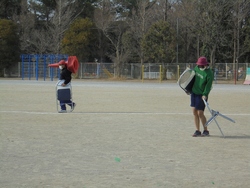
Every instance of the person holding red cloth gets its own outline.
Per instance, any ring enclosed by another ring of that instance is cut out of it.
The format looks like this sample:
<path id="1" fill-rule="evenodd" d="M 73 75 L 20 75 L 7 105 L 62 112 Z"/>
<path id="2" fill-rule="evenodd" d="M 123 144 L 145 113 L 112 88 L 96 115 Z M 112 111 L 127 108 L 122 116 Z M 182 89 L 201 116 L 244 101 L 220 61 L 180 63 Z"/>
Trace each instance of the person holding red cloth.
<path id="1" fill-rule="evenodd" d="M 72 72 L 67 69 L 67 63 L 63 60 L 62 59 L 59 63 L 59 69 L 61 69 L 61 71 L 59 81 L 63 82 L 62 83 L 61 86 L 63 86 L 63 87 L 69 84 L 71 84 L 71 80 L 72 78 L 71 76 Z M 76 103 L 75 103 L 70 100 L 62 100 L 64 101 L 60 101 L 61 111 L 58 112 L 61 113 L 67 112 L 66 109 L 66 104 L 70 106 L 72 110 L 70 111 L 73 111 L 76 105 Z"/>

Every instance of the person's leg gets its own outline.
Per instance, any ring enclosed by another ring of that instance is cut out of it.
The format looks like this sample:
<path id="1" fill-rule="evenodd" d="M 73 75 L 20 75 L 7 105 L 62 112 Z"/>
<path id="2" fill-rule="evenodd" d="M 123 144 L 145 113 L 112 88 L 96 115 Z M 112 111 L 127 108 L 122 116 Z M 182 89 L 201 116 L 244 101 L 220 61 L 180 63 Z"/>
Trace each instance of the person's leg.
<path id="1" fill-rule="evenodd" d="M 195 125 L 196 129 L 196 130 L 193 135 L 193 137 L 201 136 L 200 125 L 200 119 L 198 114 L 198 110 L 194 107 L 191 109 L 193 110 L 194 120 Z"/>
<path id="2" fill-rule="evenodd" d="M 71 105 L 72 101 L 70 100 L 65 100 L 64 103 L 70 106 L 72 106 L 72 103 Z"/>
<path id="3" fill-rule="evenodd" d="M 200 119 L 202 124 L 204 128 L 204 130 L 207 130 L 207 127 L 205 125 L 207 121 L 206 116 L 205 118 L 204 111 L 202 110 L 198 110 L 198 114 L 199 118 Z"/>
<path id="4" fill-rule="evenodd" d="M 205 126 L 205 125 L 207 121 L 207 120 L 204 114 L 205 107 L 204 100 L 203 102 L 202 98 L 198 98 L 200 99 L 199 104 L 197 107 L 198 110 L 199 108 L 198 113 L 198 115 L 201 122 L 203 126 L 204 130 L 202 134 L 202 136 L 209 136 L 209 132 L 207 126 Z"/>
<path id="5" fill-rule="evenodd" d="M 196 129 L 196 130 L 200 131 L 200 121 L 198 113 L 198 109 L 197 111 L 194 106 L 192 109 L 194 117 L 194 121 Z"/>
<path id="6" fill-rule="evenodd" d="M 198 96 L 194 94 L 191 94 L 191 104 L 192 110 L 194 117 L 194 122 L 196 130 L 194 134 L 193 135 L 194 137 L 201 136 L 200 127 L 200 121 L 197 108 L 196 109 L 197 102 L 197 98 Z"/>
<path id="7" fill-rule="evenodd" d="M 66 102 L 64 103 L 70 106 L 72 108 L 74 108 L 75 104 L 76 103 L 72 102 L 72 100 L 63 101 Z"/>
<path id="8" fill-rule="evenodd" d="M 60 101 L 61 110 L 66 110 L 66 108 L 65 101 Z"/>

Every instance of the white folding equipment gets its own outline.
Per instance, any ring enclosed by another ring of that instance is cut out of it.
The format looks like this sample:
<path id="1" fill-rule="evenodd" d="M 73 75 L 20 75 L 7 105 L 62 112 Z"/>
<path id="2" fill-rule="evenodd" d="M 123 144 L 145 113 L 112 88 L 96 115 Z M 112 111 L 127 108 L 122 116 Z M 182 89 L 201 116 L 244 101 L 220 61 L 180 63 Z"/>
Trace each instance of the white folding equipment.
<path id="1" fill-rule="evenodd" d="M 72 106 L 73 105 L 72 94 L 72 90 L 71 83 L 69 83 L 65 86 L 61 86 L 64 81 L 65 80 L 59 80 L 56 85 L 56 99 L 57 111 L 59 112 L 61 111 L 59 107 L 60 107 L 60 101 L 70 101 L 70 103 L 65 103 L 65 105 L 68 104 Z M 73 110 L 73 108 L 69 109 L 71 110 L 67 110 L 64 112 L 72 112 Z"/>
<path id="2" fill-rule="evenodd" d="M 192 89 L 195 79 L 195 71 L 191 69 L 187 68 L 180 76 L 180 77 L 177 82 L 182 89 L 186 92 L 186 94 L 190 95 L 192 93 Z"/>
<path id="3" fill-rule="evenodd" d="M 205 126 L 207 126 L 214 120 L 221 133 L 223 137 L 225 137 L 217 121 L 216 122 L 216 117 L 219 116 L 220 116 L 234 123 L 236 122 L 232 119 L 222 114 L 217 111 L 215 111 L 211 109 L 210 109 L 209 105 L 207 101 L 203 99 L 203 100 L 205 104 L 212 116 L 206 123 Z"/>

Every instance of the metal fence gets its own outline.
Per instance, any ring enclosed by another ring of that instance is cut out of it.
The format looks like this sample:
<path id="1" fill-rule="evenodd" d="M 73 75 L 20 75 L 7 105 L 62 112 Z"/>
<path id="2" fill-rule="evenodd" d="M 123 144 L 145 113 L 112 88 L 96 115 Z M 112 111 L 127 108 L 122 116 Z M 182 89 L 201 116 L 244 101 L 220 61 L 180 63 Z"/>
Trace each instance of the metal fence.
<path id="1" fill-rule="evenodd" d="M 195 64 L 167 64 L 163 65 L 157 64 L 145 64 L 142 66 L 139 64 L 132 64 L 127 65 L 123 70 L 122 75 L 124 78 L 139 79 L 143 78 L 144 79 L 156 79 L 173 80 L 177 80 L 182 72 L 187 68 L 194 68 Z M 115 77 L 115 68 L 113 63 L 81 63 L 78 76 L 80 78 L 110 78 Z M 245 79 L 247 67 L 250 65 L 247 63 L 238 63 L 238 70 L 233 70 L 233 63 L 219 63 L 215 65 L 214 72 L 215 80 L 231 80 L 235 79 L 236 73 L 237 73 L 238 80 Z"/>
<path id="2" fill-rule="evenodd" d="M 57 69 L 53 69 L 48 67 L 49 64 L 52 64 L 57 62 L 63 59 L 66 60 L 68 57 L 68 55 L 62 54 L 56 54 L 58 55 L 50 54 L 43 55 L 37 54 L 22 54 L 21 57 L 22 62 L 20 62 L 15 66 L 13 66 L 8 76 L 14 77 L 15 76 L 20 77 L 23 79 L 27 78 L 29 79 L 33 79 L 35 78 L 37 80 L 42 78 L 46 81 L 46 78 L 52 78 L 57 77 L 60 75 L 60 71 Z"/>
<path id="3" fill-rule="evenodd" d="M 142 67 L 141 64 L 136 63 L 132 63 L 126 65 L 122 72 L 122 77 L 126 79 L 152 79 L 173 80 L 177 80 L 182 72 L 187 68 L 193 68 L 196 64 L 189 64 L 183 63 L 177 64 L 166 64 L 162 65 L 156 64 L 144 64 Z M 21 62 L 12 67 L 11 74 L 6 76 L 16 77 L 20 77 L 23 79 L 49 79 L 58 78 L 60 71 L 57 69 L 48 67 L 48 63 L 40 62 L 42 63 L 29 61 L 30 62 Z M 76 77 L 80 79 L 89 78 L 89 79 L 108 78 L 112 78 L 116 77 L 115 72 L 115 67 L 113 63 L 101 63 L 90 62 L 86 63 L 80 63 L 79 71 Z M 249 67 L 250 65 L 249 63 L 238 63 L 238 70 L 233 70 L 233 63 L 216 63 L 214 70 L 215 80 L 234 80 L 237 75 L 237 80 L 245 80 L 247 67 Z"/>

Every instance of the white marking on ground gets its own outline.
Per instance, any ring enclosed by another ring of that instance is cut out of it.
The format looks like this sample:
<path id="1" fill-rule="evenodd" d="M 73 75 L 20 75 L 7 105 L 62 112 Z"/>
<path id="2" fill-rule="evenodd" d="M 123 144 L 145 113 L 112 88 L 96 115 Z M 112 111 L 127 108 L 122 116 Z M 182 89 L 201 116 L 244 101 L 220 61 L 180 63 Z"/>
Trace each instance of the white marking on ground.
<path id="1" fill-rule="evenodd" d="M 70 112 L 66 113 L 50 112 L 40 112 L 22 111 L 0 111 L 0 113 L 12 113 L 29 114 L 45 115 L 60 114 L 109 114 L 113 115 L 124 114 L 146 115 L 192 115 L 192 113 L 186 113 L 164 112 Z M 250 114 L 222 114 L 224 115 L 241 116 L 250 116 Z"/>

